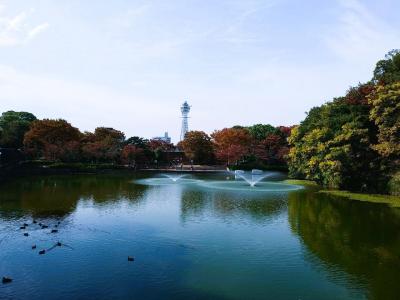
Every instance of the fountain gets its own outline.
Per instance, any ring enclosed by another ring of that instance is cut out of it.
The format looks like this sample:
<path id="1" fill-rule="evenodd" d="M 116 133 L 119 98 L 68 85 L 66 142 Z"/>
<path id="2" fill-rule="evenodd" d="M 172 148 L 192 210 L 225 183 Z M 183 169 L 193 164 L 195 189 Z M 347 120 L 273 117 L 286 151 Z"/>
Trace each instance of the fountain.
<path id="1" fill-rule="evenodd" d="M 163 176 L 168 178 L 172 180 L 173 182 L 177 182 L 180 179 L 188 175 L 186 174 L 173 174 L 175 175 L 167 174 L 162 174 Z"/>
<path id="2" fill-rule="evenodd" d="M 264 179 L 273 175 L 273 172 L 265 173 L 261 170 L 253 169 L 251 172 L 251 176 L 246 175 L 246 172 L 242 170 L 236 170 L 235 173 L 235 179 L 239 179 L 239 178 L 244 180 L 252 187 L 253 187 L 258 183 Z"/>
<path id="3" fill-rule="evenodd" d="M 214 177 L 209 179 L 184 178 L 187 174 L 161 174 L 157 177 L 154 177 L 135 180 L 136 184 L 155 186 L 168 186 L 172 185 L 177 186 L 190 186 L 194 188 L 199 187 L 210 189 L 215 189 L 227 191 L 242 192 L 252 192 L 275 193 L 289 192 L 295 190 L 303 188 L 297 185 L 288 184 L 280 181 L 276 181 L 280 174 L 276 172 L 266 172 L 259 170 L 253 169 L 250 173 L 242 170 L 230 171 L 235 176 L 235 180 L 230 180 L 229 177 L 224 180 L 215 180 Z M 272 177 L 272 176 L 276 175 L 273 181 L 270 180 L 262 181 L 266 178 Z"/>
<path id="4" fill-rule="evenodd" d="M 161 177 L 157 177 L 141 179 L 134 181 L 137 183 L 147 185 L 180 185 L 193 184 L 197 182 L 198 180 L 187 178 L 183 178 L 188 176 L 188 174 L 160 174 Z"/>

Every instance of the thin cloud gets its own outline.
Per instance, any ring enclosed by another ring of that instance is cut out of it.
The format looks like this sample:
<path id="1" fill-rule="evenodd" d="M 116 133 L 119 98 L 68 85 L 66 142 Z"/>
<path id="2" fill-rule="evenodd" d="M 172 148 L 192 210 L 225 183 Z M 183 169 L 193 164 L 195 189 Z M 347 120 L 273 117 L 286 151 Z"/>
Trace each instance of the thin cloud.
<path id="1" fill-rule="evenodd" d="M 9 47 L 26 44 L 28 41 L 32 40 L 47 29 L 49 25 L 48 23 L 43 23 L 39 25 L 35 26 L 30 25 L 27 20 L 29 15 L 34 11 L 31 10 L 29 11 L 23 11 L 16 15 L 11 17 L 9 16 L 0 15 L 0 47 Z M 0 13 L 4 13 L 4 6 L 0 6 Z"/>
<path id="2" fill-rule="evenodd" d="M 32 39 L 42 32 L 46 30 L 49 26 L 49 24 L 48 23 L 44 23 L 35 27 L 28 32 L 28 38 L 31 39 Z"/>
<path id="3" fill-rule="evenodd" d="M 400 43 L 400 34 L 393 28 L 383 20 L 379 18 L 370 10 L 358 0 L 339 1 L 340 8 L 340 16 L 336 25 L 328 33 L 325 41 L 329 49 L 342 58 L 354 62 L 361 62 L 373 60 L 383 56 L 384 53 L 393 48 L 397 48 Z"/>

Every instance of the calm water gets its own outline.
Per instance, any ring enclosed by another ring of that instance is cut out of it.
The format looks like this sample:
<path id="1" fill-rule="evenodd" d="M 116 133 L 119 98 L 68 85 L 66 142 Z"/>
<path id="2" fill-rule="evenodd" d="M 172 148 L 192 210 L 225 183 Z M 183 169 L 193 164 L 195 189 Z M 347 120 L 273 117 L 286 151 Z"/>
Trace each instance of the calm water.
<path id="1" fill-rule="evenodd" d="M 191 184 L 194 178 L 187 178 L 184 184 L 138 181 L 140 175 L 87 175 L 79 176 L 38 177 L 23 179 L 0 186 L 0 277 L 8 276 L 14 279 L 10 284 L 0 284 L 0 299 L 290 299 L 400 299 L 400 210 L 383 205 L 344 200 L 321 195 L 310 189 L 287 191 L 261 192 L 211 186 Z M 202 176 L 196 179 L 211 180 L 226 180 L 226 175 Z M 33 220 L 48 225 L 47 229 L 41 229 Z M 128 255 L 136 257 L 134 262 L 127 262 Z M 57 233 L 49 233 L 60 222 Z M 41 249 L 47 249 L 46 255 L 37 254 Z M 29 224 L 25 230 L 19 228 L 25 222 Z M 235 183 L 226 181 L 228 187 Z M 30 249 L 34 243 L 38 249 Z M 63 246 L 54 246 L 59 241 Z"/>

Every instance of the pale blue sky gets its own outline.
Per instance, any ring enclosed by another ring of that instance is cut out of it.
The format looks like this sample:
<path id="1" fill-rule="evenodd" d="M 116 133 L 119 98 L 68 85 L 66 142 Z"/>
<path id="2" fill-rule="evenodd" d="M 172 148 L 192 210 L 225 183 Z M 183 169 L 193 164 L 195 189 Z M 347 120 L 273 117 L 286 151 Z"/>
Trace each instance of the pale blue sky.
<path id="1" fill-rule="evenodd" d="M 180 104 L 186 99 L 192 106 L 189 128 L 209 132 L 213 130 L 238 124 L 270 123 L 274 125 L 291 125 L 300 122 L 311 107 L 321 104 L 343 94 L 348 87 L 370 79 L 375 62 L 391 49 L 400 47 L 400 2 L 396 0 L 365 1 L 357 0 L 326 1 L 286 0 L 153 0 L 145 1 L 111 0 L 0 0 L 0 111 L 11 110 L 30 111 L 40 118 L 64 118 L 82 130 L 92 130 L 97 126 L 111 126 L 125 132 L 127 136 L 136 135 L 151 137 L 169 131 L 174 141 L 178 140 L 180 128 Z"/>

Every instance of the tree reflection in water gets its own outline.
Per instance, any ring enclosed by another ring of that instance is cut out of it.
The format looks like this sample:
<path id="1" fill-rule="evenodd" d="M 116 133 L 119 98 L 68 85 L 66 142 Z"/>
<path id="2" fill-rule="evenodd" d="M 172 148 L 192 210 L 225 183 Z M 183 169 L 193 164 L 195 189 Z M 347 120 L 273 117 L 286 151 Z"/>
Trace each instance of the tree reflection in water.
<path id="1" fill-rule="evenodd" d="M 300 237 L 309 251 L 324 262 L 324 264 L 334 277 L 334 270 L 340 269 L 350 275 L 349 280 L 355 280 L 358 284 L 367 288 L 370 299 L 397 299 L 400 294 L 400 286 L 398 282 L 400 275 L 400 210 L 384 205 L 353 201 L 317 194 L 304 192 L 290 194 L 288 205 L 288 214 L 291 230 Z"/>

